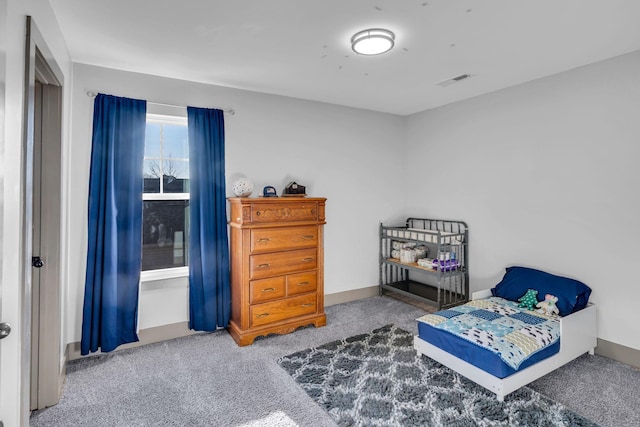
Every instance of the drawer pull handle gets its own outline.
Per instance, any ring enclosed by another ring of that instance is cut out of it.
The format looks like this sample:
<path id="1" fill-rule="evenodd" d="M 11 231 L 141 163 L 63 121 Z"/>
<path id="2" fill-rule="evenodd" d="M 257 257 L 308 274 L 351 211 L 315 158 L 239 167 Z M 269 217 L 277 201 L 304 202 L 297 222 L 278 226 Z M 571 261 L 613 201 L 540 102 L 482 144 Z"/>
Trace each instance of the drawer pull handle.
<path id="1" fill-rule="evenodd" d="M 268 242 L 272 239 L 268 238 L 261 238 L 256 241 L 259 243 L 263 243 Z"/>
<path id="2" fill-rule="evenodd" d="M 307 281 L 303 281 L 305 282 L 300 282 L 299 281 L 298 286 L 304 286 L 309 285 L 309 282 Z"/>
<path id="3" fill-rule="evenodd" d="M 256 213 L 256 216 L 260 216 L 261 214 L 260 210 L 259 212 L 258 210 Z"/>
<path id="4" fill-rule="evenodd" d="M 311 213 L 312 215 L 315 214 L 315 209 L 311 209 Z"/>
<path id="5" fill-rule="evenodd" d="M 262 263 L 264 264 L 259 264 L 255 267 L 258 268 L 267 268 L 271 265 L 268 263 Z"/>
<path id="6" fill-rule="evenodd" d="M 313 261 L 314 258 L 312 257 L 305 257 L 307 258 L 303 258 L 302 261 L 304 262 L 308 262 Z"/>
<path id="7" fill-rule="evenodd" d="M 266 288 L 261 290 L 261 292 L 275 292 L 275 288 L 271 287 L 272 288 Z"/>
<path id="8" fill-rule="evenodd" d="M 305 240 L 311 240 L 315 237 L 312 235 L 306 235 L 302 237 L 304 241 Z"/>
<path id="9" fill-rule="evenodd" d="M 256 315 L 256 318 L 263 318 L 269 316 L 269 313 L 262 313 L 264 314 L 260 314 Z"/>
<path id="10" fill-rule="evenodd" d="M 307 304 L 302 304 L 301 307 L 310 307 L 314 305 L 313 303 L 305 303 Z"/>

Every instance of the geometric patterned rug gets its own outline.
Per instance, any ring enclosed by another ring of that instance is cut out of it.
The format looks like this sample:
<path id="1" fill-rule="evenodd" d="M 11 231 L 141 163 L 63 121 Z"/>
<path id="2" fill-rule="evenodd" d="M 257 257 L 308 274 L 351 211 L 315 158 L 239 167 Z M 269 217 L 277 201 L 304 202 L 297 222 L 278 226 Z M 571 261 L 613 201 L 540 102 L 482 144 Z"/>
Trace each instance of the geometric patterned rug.
<path id="1" fill-rule="evenodd" d="M 522 388 L 505 396 L 504 402 L 499 402 L 494 394 L 426 356 L 419 356 L 413 347 L 413 334 L 392 325 L 388 325 L 370 332 L 294 353 L 278 360 L 279 365 L 288 372 L 307 394 L 329 413 L 337 424 L 341 426 L 563 426 L 598 426 L 591 421 L 527 387 Z"/>

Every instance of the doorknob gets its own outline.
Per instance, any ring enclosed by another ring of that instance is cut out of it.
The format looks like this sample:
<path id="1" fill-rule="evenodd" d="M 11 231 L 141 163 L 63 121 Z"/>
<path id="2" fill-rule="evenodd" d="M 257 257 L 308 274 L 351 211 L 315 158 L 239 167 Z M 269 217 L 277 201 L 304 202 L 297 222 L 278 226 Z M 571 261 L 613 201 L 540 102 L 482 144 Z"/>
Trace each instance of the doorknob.
<path id="1" fill-rule="evenodd" d="M 9 323 L 2 322 L 1 324 L 0 322 L 0 339 L 2 339 L 6 337 L 10 334 L 11 330 L 11 327 Z"/>
<path id="2" fill-rule="evenodd" d="M 40 256 L 33 256 L 32 259 L 32 266 L 38 268 L 40 268 L 44 266 L 44 262 L 41 258 Z"/>

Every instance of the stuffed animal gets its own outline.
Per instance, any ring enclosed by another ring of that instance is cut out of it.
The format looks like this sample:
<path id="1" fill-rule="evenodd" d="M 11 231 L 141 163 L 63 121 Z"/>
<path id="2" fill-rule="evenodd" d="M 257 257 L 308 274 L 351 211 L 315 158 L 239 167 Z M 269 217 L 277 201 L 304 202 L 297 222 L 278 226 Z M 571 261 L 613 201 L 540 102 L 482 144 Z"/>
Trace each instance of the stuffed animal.
<path id="1" fill-rule="evenodd" d="M 537 312 L 543 314 L 547 315 L 551 315 L 558 314 L 559 310 L 556 304 L 559 298 L 550 294 L 545 294 L 545 300 L 537 303 L 536 306 L 538 308 Z"/>
<path id="2" fill-rule="evenodd" d="M 534 310 L 534 308 L 538 302 L 537 297 L 538 291 L 533 289 L 529 289 L 523 296 L 518 299 L 519 302 L 518 307 L 522 307 L 530 310 Z"/>

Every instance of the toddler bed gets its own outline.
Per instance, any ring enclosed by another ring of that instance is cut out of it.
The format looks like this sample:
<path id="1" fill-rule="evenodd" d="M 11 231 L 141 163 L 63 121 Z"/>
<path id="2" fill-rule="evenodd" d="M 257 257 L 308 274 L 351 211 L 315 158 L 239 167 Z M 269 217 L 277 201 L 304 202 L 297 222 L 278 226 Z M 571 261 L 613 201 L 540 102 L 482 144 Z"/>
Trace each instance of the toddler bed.
<path id="1" fill-rule="evenodd" d="M 595 305 L 587 303 L 592 289 L 579 281 L 554 275 L 530 268 L 516 266 L 507 268 L 503 279 L 495 288 L 473 293 L 471 301 L 466 304 L 423 316 L 418 321 L 418 334 L 414 339 L 414 347 L 418 353 L 426 355 L 495 393 L 499 401 L 504 400 L 504 396 L 541 377 L 587 352 L 593 354 L 596 343 L 596 322 Z M 537 291 L 538 300 L 543 300 L 546 293 L 558 297 L 557 305 L 559 316 L 542 314 L 518 306 L 518 301 L 530 290 Z"/>

